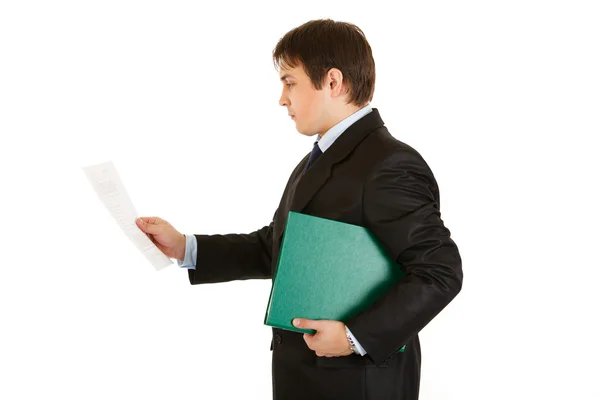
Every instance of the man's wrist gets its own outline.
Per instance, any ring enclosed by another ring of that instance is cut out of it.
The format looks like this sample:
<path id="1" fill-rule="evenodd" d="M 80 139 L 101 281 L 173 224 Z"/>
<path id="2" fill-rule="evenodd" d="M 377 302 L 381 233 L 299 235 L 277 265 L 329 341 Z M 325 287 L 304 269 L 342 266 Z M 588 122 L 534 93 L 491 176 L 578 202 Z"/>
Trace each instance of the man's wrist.
<path id="1" fill-rule="evenodd" d="M 185 259 L 186 243 L 186 238 L 185 234 L 181 234 L 182 236 L 182 240 L 181 238 L 182 244 L 180 247 L 181 248 L 180 252 L 179 257 L 176 258 L 181 261 L 182 261 Z"/>

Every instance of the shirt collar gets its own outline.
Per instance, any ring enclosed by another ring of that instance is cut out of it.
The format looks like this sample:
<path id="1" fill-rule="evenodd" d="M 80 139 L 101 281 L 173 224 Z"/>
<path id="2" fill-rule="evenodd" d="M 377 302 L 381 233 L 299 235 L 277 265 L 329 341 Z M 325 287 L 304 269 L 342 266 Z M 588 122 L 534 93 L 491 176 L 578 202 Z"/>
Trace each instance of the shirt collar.
<path id="1" fill-rule="evenodd" d="M 357 111 L 344 119 L 332 127 L 322 136 L 317 135 L 317 139 L 318 145 L 321 151 L 325 152 L 342 133 L 349 127 L 354 123 L 372 111 L 372 108 L 370 104 L 368 104 Z"/>

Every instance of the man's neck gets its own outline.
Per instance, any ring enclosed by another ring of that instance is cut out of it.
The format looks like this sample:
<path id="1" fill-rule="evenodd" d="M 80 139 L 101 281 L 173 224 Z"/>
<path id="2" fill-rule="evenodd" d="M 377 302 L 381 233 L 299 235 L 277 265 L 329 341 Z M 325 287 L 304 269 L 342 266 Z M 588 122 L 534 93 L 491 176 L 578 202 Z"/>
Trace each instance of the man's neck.
<path id="1" fill-rule="evenodd" d="M 354 105 L 345 109 L 335 118 L 333 123 L 327 124 L 329 125 L 323 132 L 317 133 L 320 138 L 334 126 L 338 124 L 340 122 L 352 115 L 361 109 L 365 107 L 368 103 L 360 107 Z"/>

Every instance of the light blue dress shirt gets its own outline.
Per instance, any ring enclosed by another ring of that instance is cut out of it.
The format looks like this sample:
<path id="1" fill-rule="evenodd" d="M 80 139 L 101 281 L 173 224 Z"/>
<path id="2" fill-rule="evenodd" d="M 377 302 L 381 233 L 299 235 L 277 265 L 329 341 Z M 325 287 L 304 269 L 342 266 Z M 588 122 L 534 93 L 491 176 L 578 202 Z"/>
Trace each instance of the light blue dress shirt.
<path id="1" fill-rule="evenodd" d="M 368 104 L 341 121 L 328 130 L 323 136 L 317 135 L 317 140 L 320 150 L 324 153 L 343 132 L 350 126 L 364 116 L 372 111 L 370 104 Z M 186 247 L 184 261 L 176 260 L 179 267 L 189 269 L 195 269 L 197 258 L 197 243 L 194 234 L 183 234 L 186 238 Z M 366 352 L 347 327 L 346 330 L 354 342 L 361 355 L 365 356 Z"/>

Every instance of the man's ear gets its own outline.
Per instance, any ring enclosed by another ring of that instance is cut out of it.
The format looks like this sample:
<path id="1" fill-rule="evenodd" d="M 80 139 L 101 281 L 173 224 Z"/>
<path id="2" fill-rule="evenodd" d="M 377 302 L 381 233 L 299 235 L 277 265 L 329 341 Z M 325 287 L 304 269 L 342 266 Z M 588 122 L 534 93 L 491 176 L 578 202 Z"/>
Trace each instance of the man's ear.
<path id="1" fill-rule="evenodd" d="M 340 70 L 336 68 L 332 68 L 329 72 L 329 75 L 328 75 L 331 80 L 329 84 L 330 86 L 330 90 L 334 90 L 334 85 L 338 90 L 337 95 L 342 95 L 345 93 L 343 89 L 342 82 L 343 84 L 343 76 Z"/>

